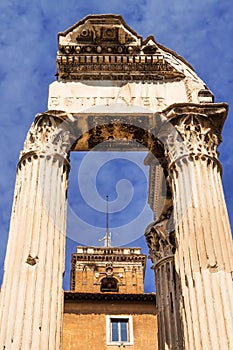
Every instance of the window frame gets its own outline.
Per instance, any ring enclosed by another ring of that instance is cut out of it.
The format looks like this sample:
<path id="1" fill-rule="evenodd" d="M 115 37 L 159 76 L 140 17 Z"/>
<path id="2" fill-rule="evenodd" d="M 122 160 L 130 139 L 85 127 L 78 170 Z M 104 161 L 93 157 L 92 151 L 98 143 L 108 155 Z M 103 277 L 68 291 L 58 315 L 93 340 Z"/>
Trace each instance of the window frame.
<path id="1" fill-rule="evenodd" d="M 106 318 L 106 341 L 107 345 L 113 345 L 111 346 L 118 345 L 130 346 L 134 344 L 133 333 L 133 323 L 132 316 L 130 315 L 107 315 Z M 112 320 L 115 320 L 113 319 L 122 320 L 127 320 L 128 322 L 128 340 L 126 341 L 112 341 Z"/>

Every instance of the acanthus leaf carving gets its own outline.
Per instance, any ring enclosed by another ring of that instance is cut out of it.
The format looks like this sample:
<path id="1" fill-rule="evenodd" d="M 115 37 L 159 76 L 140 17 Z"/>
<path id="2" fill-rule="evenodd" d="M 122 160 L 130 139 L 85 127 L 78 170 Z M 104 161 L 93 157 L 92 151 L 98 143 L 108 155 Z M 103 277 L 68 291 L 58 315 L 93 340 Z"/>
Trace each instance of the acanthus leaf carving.
<path id="1" fill-rule="evenodd" d="M 44 113 L 36 116 L 35 120 L 30 129 L 27 135 L 26 139 L 24 143 L 24 148 L 20 155 L 20 158 L 31 152 L 39 153 L 43 153 L 46 155 L 51 155 L 55 153 L 65 158 L 67 158 L 71 147 L 74 140 L 74 137 L 70 130 L 69 131 L 68 123 L 64 122 L 59 118 L 48 113 Z"/>
<path id="2" fill-rule="evenodd" d="M 175 235 L 174 230 L 170 230 L 170 218 L 166 217 L 158 221 L 149 225 L 145 232 L 146 241 L 149 248 L 150 257 L 153 263 L 156 264 L 162 259 L 173 256 L 176 250 Z"/>
<path id="3" fill-rule="evenodd" d="M 170 164 L 182 158 L 190 156 L 197 157 L 201 157 L 205 156 L 208 158 L 217 159 L 218 155 L 217 148 L 221 141 L 218 136 L 211 128 L 206 121 L 206 116 L 191 114 L 192 115 L 187 114 L 180 118 L 178 122 L 167 136 L 165 143 L 165 154 Z"/>
<path id="4" fill-rule="evenodd" d="M 217 149 L 222 140 L 221 136 L 221 132 L 228 110 L 228 105 L 225 103 L 208 103 L 204 104 L 186 103 L 176 103 L 164 109 L 162 114 L 164 118 L 164 122 L 160 131 L 161 139 L 164 145 L 165 157 L 169 167 L 170 168 L 172 164 L 176 163 L 180 164 L 178 160 L 183 160 L 184 163 L 190 161 L 201 159 L 204 161 L 207 160 L 208 164 L 217 164 L 221 171 L 221 165 L 218 159 L 219 154 Z"/>
<path id="5" fill-rule="evenodd" d="M 63 130 L 65 129 L 59 127 L 53 134 L 51 137 L 50 141 L 47 145 L 47 149 L 51 149 L 50 150 L 59 154 L 65 157 L 69 152 L 72 144 L 73 138 L 71 132 L 68 130 Z"/>

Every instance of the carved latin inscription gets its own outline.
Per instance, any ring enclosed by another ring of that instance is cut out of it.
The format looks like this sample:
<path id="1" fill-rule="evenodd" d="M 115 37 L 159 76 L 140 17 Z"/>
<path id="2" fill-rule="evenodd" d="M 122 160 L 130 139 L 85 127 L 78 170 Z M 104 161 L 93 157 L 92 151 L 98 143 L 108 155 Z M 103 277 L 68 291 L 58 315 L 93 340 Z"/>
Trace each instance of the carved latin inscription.
<path id="1" fill-rule="evenodd" d="M 99 105 L 109 106 L 114 103 L 129 105 L 141 106 L 153 109 L 154 107 L 162 109 L 166 106 L 165 102 L 165 98 L 161 96 L 132 96 L 128 98 L 127 96 L 93 96 L 89 97 L 83 96 L 85 97 L 79 96 L 51 96 L 49 102 L 49 108 L 52 109 L 57 107 L 61 105 L 66 107 L 75 109 L 76 108 L 81 108 L 83 107 L 87 108 Z"/>

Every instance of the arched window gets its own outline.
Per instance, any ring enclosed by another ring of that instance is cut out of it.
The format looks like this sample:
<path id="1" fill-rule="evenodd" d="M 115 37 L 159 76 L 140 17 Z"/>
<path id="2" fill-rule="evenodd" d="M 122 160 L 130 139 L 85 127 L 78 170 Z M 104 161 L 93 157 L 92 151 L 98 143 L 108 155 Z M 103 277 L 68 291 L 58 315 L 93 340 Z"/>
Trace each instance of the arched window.
<path id="1" fill-rule="evenodd" d="M 101 292 L 118 292 L 118 284 L 116 279 L 112 277 L 106 277 L 102 279 L 101 284 Z"/>

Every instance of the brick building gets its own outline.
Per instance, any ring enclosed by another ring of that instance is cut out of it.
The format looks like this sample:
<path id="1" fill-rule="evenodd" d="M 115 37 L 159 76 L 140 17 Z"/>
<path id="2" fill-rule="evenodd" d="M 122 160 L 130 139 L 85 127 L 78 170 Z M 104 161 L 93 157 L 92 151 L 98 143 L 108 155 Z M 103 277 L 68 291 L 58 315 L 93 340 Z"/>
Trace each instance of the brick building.
<path id="1" fill-rule="evenodd" d="M 155 293 L 144 293 L 144 279 L 146 260 L 146 256 L 141 253 L 140 248 L 96 247 L 84 247 L 78 246 L 72 257 L 71 284 L 69 292 L 65 292 L 64 297 L 63 340 L 63 345 L 62 349 L 69 350 L 86 350 L 90 349 L 101 350 L 106 349 L 113 350 L 121 348 L 154 350 L 158 349 L 157 344 L 157 315 Z"/>

